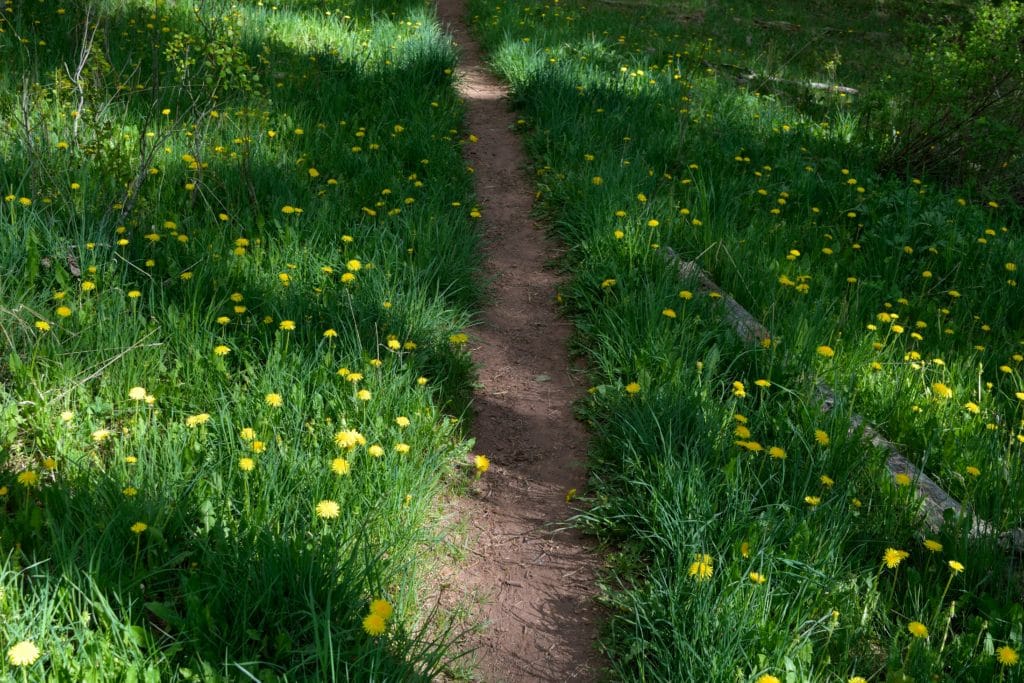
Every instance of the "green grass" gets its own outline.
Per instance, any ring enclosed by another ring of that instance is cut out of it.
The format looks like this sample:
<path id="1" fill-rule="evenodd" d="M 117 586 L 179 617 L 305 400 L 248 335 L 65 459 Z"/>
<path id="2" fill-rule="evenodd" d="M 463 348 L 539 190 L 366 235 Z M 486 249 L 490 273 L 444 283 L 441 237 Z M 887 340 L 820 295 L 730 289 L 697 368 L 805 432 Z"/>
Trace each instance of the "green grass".
<path id="1" fill-rule="evenodd" d="M 449 479 L 468 475 L 468 444 L 460 427 L 474 376 L 468 355 L 448 338 L 469 323 L 480 296 L 472 185 L 460 155 L 462 112 L 450 82 L 456 54 L 424 3 L 202 3 L 197 14 L 190 5 L 107 2 L 63 4 L 47 0 L 0 13 L 0 223 L 0 333 L 4 359 L 0 392 L 0 611 L 4 653 L 17 642 L 31 640 L 43 654 L 21 673 L 5 660 L 0 677 L 46 680 L 191 680 L 430 679 L 461 657 L 455 624 L 434 610 L 422 580 L 438 557 L 436 496 Z M 370 635 L 362 623 L 375 598 L 394 606 L 382 636 Z"/>
<path id="2" fill-rule="evenodd" d="M 798 43 L 775 34 L 744 49 L 720 40 L 737 34 L 731 14 L 753 13 L 742 5 L 708 6 L 703 22 L 674 23 L 665 6 L 573 2 L 508 4 L 479 1 L 470 10 L 495 69 L 510 80 L 526 143 L 534 158 L 540 209 L 569 248 L 564 264 L 573 279 L 560 294 L 578 332 L 576 348 L 590 360 L 592 392 L 580 409 L 593 429 L 590 506 L 578 518 L 614 552 L 603 590 L 611 614 L 602 641 L 616 679 L 639 680 L 874 680 L 1017 680 L 1017 669 L 997 663 L 997 647 L 1020 648 L 1019 559 L 994 538 L 972 538 L 969 518 L 949 519 L 939 532 L 925 528 L 912 492 L 884 469 L 886 454 L 848 433 L 851 413 L 865 414 L 943 486 L 1002 532 L 1024 523 L 1019 466 L 1024 440 L 1024 311 L 1017 281 L 1022 250 L 1019 207 L 998 198 L 886 172 L 886 149 L 863 122 L 872 100 L 781 88 L 738 88 L 733 72 L 709 64 L 736 63 L 788 79 L 838 80 L 849 86 L 883 87 L 845 78 L 919 65 L 927 31 L 912 14 L 890 28 L 900 39 L 886 51 L 860 47 L 833 76 L 812 69 L 818 58 L 798 58 Z M 698 263 L 772 331 L 765 345 L 742 343 L 722 319 L 720 308 L 679 276 L 664 247 Z M 824 6 L 758 5 L 758 16 L 816 26 Z M 822 414 L 815 386 L 824 380 L 840 394 L 839 408 Z M 862 37 L 821 37 L 820 50 L 844 49 Z M 830 26 L 853 22 L 854 7 L 830 7 Z M 882 563 L 888 548 L 910 553 L 895 567 Z M 927 639 L 911 635 L 912 621 L 928 628 Z"/>

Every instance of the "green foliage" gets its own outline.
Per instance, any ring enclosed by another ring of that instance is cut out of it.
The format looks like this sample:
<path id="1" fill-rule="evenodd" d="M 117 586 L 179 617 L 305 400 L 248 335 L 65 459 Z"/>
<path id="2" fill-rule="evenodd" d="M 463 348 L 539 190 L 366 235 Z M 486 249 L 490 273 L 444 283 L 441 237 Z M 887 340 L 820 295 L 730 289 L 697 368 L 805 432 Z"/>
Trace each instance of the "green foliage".
<path id="1" fill-rule="evenodd" d="M 534 158 L 539 207 L 568 247 L 563 265 L 572 277 L 560 295 L 579 333 L 574 347 L 588 359 L 591 390 L 579 408 L 592 430 L 591 497 L 577 519 L 613 552 L 602 586 L 610 615 L 602 641 L 615 680 L 792 681 L 1019 679 L 1019 669 L 998 663 L 997 647 L 1020 648 L 1019 561 L 997 536 L 1024 523 L 1024 482 L 1016 466 L 1024 452 L 1024 300 L 1019 296 L 1020 210 L 920 179 L 900 179 L 879 171 L 883 150 L 865 144 L 863 100 L 767 79 L 737 87 L 735 61 L 746 56 L 759 74 L 788 81 L 823 80 L 808 64 L 827 61 L 840 83 L 869 63 L 864 30 L 845 38 L 847 17 L 831 3 L 805 9 L 841 26 L 842 59 L 815 33 L 813 56 L 794 37 L 816 29 L 790 4 L 708 6 L 704 21 L 670 25 L 664 7 L 577 3 L 501 3 L 479 0 L 470 12 L 494 66 L 512 82 L 524 137 Z M 951 515 L 939 530 L 924 525 L 912 482 L 894 478 L 886 466 L 887 452 L 869 445 L 854 424 L 853 414 L 867 415 L 910 458 L 993 527 L 993 534 L 972 534 L 972 517 Z M 713 295 L 681 275 L 671 252 L 700 266 L 770 330 L 766 340 L 739 339 Z M 770 45 L 717 44 L 773 10 Z M 833 386 L 840 400 L 823 412 L 819 384 Z M 930 635 L 915 637 L 910 623 L 919 621 Z M 875 7 L 895 14 L 907 5 Z"/>
<path id="2" fill-rule="evenodd" d="M 897 99 L 892 140 L 885 151 L 887 165 L 896 170 L 911 169 L 915 172 L 953 179 L 977 177 L 987 189 L 1013 194 L 1019 201 L 1024 199 L 1024 186 L 1020 181 L 1024 165 L 1024 6 L 1012 0 L 1002 3 L 980 2 L 967 26 L 946 27 L 934 37 L 922 60 L 920 74 L 910 89 Z"/>
<path id="3" fill-rule="evenodd" d="M 434 600 L 423 580 L 438 555 L 435 497 L 465 464 L 468 447 L 460 426 L 474 377 L 469 356 L 449 338 L 469 324 L 479 297 L 476 210 L 460 150 L 461 107 L 451 88 L 452 46 L 423 6 L 386 3 L 372 9 L 344 1 L 272 9 L 259 3 L 44 2 L 0 11 L 0 167 L 0 513 L 0 680 L 292 680 L 430 680 L 461 656 L 452 621 L 430 608 Z M 23 672 L 7 661 L 8 649 L 25 640 L 42 652 Z M 393 607 L 380 629 L 363 626 L 375 599 Z"/>

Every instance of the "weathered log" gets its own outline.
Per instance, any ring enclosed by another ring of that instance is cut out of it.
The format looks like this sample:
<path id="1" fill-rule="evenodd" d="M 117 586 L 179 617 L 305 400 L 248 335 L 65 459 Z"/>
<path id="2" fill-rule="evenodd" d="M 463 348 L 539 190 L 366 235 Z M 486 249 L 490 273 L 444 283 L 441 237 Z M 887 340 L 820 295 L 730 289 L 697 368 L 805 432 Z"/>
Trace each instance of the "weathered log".
<path id="1" fill-rule="evenodd" d="M 849 434 L 859 434 L 869 443 L 887 453 L 886 468 L 893 476 L 906 475 L 914 485 L 917 497 L 921 500 L 927 526 L 933 531 L 938 531 L 944 523 L 946 510 L 952 511 L 956 516 L 969 515 L 971 520 L 970 536 L 974 538 L 995 535 L 995 531 L 991 524 L 964 510 L 962 504 L 942 489 L 937 482 L 908 460 L 893 443 L 883 435 L 863 416 L 853 412 L 850 419 Z M 715 293 L 717 302 L 724 308 L 723 316 L 741 339 L 750 343 L 771 339 L 771 333 L 758 320 L 729 295 L 721 290 L 695 262 L 682 260 L 671 248 L 664 248 L 671 262 L 675 263 L 682 279 L 695 281 L 700 292 L 707 294 Z M 999 542 L 1018 551 L 1024 550 L 1024 529 L 1017 528 L 999 534 Z M 837 403 L 837 395 L 826 383 L 819 383 L 816 388 L 823 412 L 830 412 Z"/>

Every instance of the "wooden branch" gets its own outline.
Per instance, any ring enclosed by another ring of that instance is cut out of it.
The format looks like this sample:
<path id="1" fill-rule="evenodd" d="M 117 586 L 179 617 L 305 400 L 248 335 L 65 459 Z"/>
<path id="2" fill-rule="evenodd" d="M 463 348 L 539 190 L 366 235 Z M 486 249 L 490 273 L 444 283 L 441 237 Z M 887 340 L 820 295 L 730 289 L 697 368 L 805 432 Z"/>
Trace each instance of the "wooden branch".
<path id="1" fill-rule="evenodd" d="M 933 531 L 938 531 L 944 523 L 946 510 L 952 510 L 956 516 L 971 515 L 970 538 L 995 535 L 995 531 L 991 524 L 964 510 L 961 503 L 948 494 L 930 477 L 906 458 L 898 448 L 861 415 L 853 413 L 850 419 L 849 435 L 860 433 L 867 442 L 887 453 L 886 468 L 894 476 L 904 474 L 913 482 L 917 496 L 922 501 L 926 524 Z M 722 291 L 696 263 L 682 260 L 671 248 L 665 248 L 669 261 L 676 263 L 681 279 L 696 281 L 699 291 L 709 294 L 713 292 L 717 294 L 717 302 L 724 307 L 723 316 L 742 340 L 752 343 L 771 338 L 771 334 L 763 325 L 730 296 Z M 838 402 L 836 393 L 826 383 L 819 383 L 815 390 L 822 403 L 822 412 L 830 412 Z M 999 541 L 1016 550 L 1024 550 L 1024 529 L 1018 528 L 999 534 Z"/>
<path id="2" fill-rule="evenodd" d="M 726 69 L 737 72 L 736 78 L 737 82 L 744 85 L 752 83 L 772 83 L 802 87 L 810 89 L 853 95 L 860 94 L 858 89 L 847 86 L 814 81 L 800 81 L 760 75 L 740 65 L 715 63 L 704 60 L 703 65 L 708 68 L 715 69 Z"/>

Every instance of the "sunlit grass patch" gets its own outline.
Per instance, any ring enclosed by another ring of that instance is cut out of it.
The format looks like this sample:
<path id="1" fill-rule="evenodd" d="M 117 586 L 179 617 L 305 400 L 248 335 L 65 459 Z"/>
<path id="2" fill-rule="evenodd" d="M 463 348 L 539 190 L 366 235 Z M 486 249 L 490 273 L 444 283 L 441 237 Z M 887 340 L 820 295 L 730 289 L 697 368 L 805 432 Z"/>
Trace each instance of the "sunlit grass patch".
<path id="1" fill-rule="evenodd" d="M 422 3 L 300 5 L 99 3 L 69 6 L 49 2 L 0 12 L 0 129 L 0 271 L 0 327 L 5 344 L 0 401 L 0 536 L 5 553 L 0 603 L 9 671 L 71 678 L 157 676 L 187 679 L 414 679 L 435 676 L 460 655 L 451 624 L 432 610 L 419 581 L 434 560 L 434 497 L 468 449 L 459 423 L 468 401 L 473 371 L 466 351 L 450 340 L 470 323 L 478 298 L 476 209 L 459 148 L 462 111 L 450 84 L 455 51 Z"/>
<path id="2" fill-rule="evenodd" d="M 618 677 L 660 680 L 843 680 L 926 676 L 947 670 L 968 681 L 1012 675 L 1016 669 L 994 655 L 996 644 L 1018 649 L 1021 620 L 1012 588 L 981 577 L 1016 574 L 1012 552 L 994 535 L 977 539 L 969 515 L 933 530 L 921 522 L 911 480 L 891 475 L 884 451 L 870 447 L 850 424 L 852 412 L 868 415 L 910 458 L 1001 533 L 1021 525 L 1019 461 L 1024 404 L 1017 397 L 1024 333 L 1018 283 L 1019 207 L 919 178 L 901 178 L 879 172 L 886 152 L 863 135 L 861 100 L 827 92 L 802 98 L 791 85 L 736 83 L 740 66 L 790 80 L 834 80 L 850 73 L 837 69 L 826 79 L 796 62 L 780 65 L 781 42 L 748 44 L 741 55 L 716 32 L 736 32 L 730 19 L 705 15 L 674 24 L 663 6 L 603 3 L 507 6 L 479 1 L 471 11 L 494 66 L 510 79 L 527 145 L 534 157 L 540 208 L 569 247 L 565 264 L 574 277 L 560 294 L 592 371 L 592 394 L 581 407 L 595 434 L 590 466 L 594 492 L 580 520 L 615 549 L 606 586 L 611 615 L 604 643 Z M 760 343 L 740 342 L 707 292 L 681 278 L 665 247 L 703 268 L 765 325 L 771 336 Z M 818 386 L 826 382 L 841 397 L 838 407 L 823 413 Z M 865 48 L 859 66 L 877 64 Z"/>

